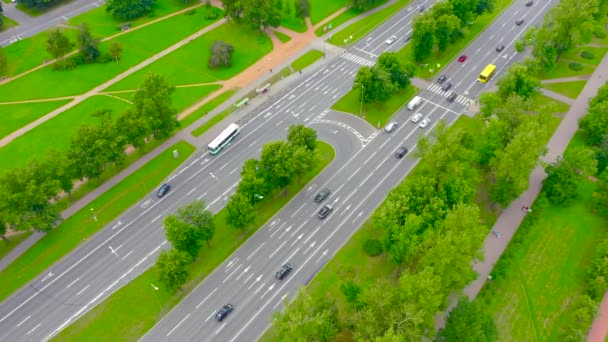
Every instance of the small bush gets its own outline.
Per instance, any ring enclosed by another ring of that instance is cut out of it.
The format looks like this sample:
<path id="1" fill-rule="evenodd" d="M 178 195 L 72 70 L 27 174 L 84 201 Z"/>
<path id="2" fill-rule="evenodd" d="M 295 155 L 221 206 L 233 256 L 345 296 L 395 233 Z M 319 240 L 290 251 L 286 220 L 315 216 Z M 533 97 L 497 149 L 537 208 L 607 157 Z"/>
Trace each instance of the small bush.
<path id="1" fill-rule="evenodd" d="M 343 282 L 340 286 L 340 290 L 343 294 L 345 297 L 347 302 L 349 303 L 353 303 L 357 300 L 358 296 L 361 291 L 361 288 L 351 280 L 347 280 L 349 281 Z"/>
<path id="2" fill-rule="evenodd" d="M 373 239 L 368 239 L 364 242 L 363 249 L 368 256 L 376 256 L 380 255 L 383 251 L 382 246 L 379 240 Z"/>
<path id="3" fill-rule="evenodd" d="M 588 51 L 582 51 L 580 54 L 581 57 L 587 59 L 591 59 L 595 58 L 594 54 Z"/>
<path id="4" fill-rule="evenodd" d="M 78 55 L 71 58 L 65 58 L 58 61 L 53 64 L 52 67 L 55 70 L 63 71 L 67 70 L 71 70 L 77 67 L 80 63 L 78 63 L 80 55 L 79 57 Z"/>
<path id="5" fill-rule="evenodd" d="M 594 31 L 593 33 L 594 37 L 599 38 L 604 38 L 606 37 L 606 33 L 604 31 L 601 27 L 597 27 Z"/>
<path id="6" fill-rule="evenodd" d="M 579 63 L 573 62 L 572 62 L 568 64 L 569 68 L 575 71 L 579 71 L 583 70 L 583 65 Z"/>
<path id="7" fill-rule="evenodd" d="M 189 15 L 188 16 L 192 15 L 196 13 L 196 10 L 192 9 L 194 10 L 190 10 L 185 13 L 185 15 Z"/>

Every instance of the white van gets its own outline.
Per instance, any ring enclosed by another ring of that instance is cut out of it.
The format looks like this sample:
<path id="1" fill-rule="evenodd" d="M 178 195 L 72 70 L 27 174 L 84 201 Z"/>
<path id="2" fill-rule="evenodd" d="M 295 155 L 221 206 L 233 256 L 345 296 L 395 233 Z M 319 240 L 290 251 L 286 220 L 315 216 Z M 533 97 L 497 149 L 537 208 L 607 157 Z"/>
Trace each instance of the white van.
<path id="1" fill-rule="evenodd" d="M 422 102 L 422 98 L 418 96 L 415 96 L 408 104 L 407 106 L 408 110 L 413 110 L 417 108 Z"/>

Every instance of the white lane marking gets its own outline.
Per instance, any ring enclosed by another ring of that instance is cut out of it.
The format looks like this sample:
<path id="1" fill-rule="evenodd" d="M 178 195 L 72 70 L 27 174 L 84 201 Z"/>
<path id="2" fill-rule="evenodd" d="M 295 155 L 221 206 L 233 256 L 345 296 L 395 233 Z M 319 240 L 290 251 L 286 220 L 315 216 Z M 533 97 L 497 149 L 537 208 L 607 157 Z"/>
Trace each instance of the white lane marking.
<path id="1" fill-rule="evenodd" d="M 81 294 L 87 289 L 89 288 L 90 284 L 89 284 L 80 291 L 75 295 L 77 296 Z"/>
<path id="2" fill-rule="evenodd" d="M 303 235 L 304 234 L 300 234 L 297 238 L 290 246 L 291 247 L 292 247 L 302 239 Z"/>
<path id="3" fill-rule="evenodd" d="M 306 244 L 315 234 L 321 227 L 321 225 L 319 225 L 313 232 L 303 243 Z"/>
<path id="4" fill-rule="evenodd" d="M 205 193 L 204 193 L 196 198 L 199 200 L 202 199 L 207 193 L 206 191 Z"/>
<path id="5" fill-rule="evenodd" d="M 217 312 L 212 312 L 205 320 L 205 322 L 209 321 L 216 313 Z"/>
<path id="6" fill-rule="evenodd" d="M 225 267 L 226 268 L 225 272 L 227 272 L 232 266 L 236 264 L 239 259 L 237 256 L 236 258 L 235 258 L 228 263 Z"/>
<path id="7" fill-rule="evenodd" d="M 269 257 L 270 260 L 287 242 L 287 240 L 283 242 Z"/>
<path id="8" fill-rule="evenodd" d="M 166 335 L 167 337 L 179 327 L 190 315 L 191 314 L 188 314 Z"/>
<path id="9" fill-rule="evenodd" d="M 267 284 L 263 283 L 255 292 L 254 290 L 254 294 L 256 294 Z"/>
<path id="10" fill-rule="evenodd" d="M 292 238 L 305 224 L 309 221 L 307 220 L 301 224 L 291 235 Z"/>
<path id="11" fill-rule="evenodd" d="M 254 274 L 252 272 L 244 281 L 243 283 L 246 284 L 251 277 L 253 277 Z"/>
<path id="12" fill-rule="evenodd" d="M 251 143 L 248 147 L 249 148 L 256 144 L 258 140 L 257 139 Z"/>
<path id="13" fill-rule="evenodd" d="M 291 226 L 290 226 L 284 230 L 284 231 L 279 237 L 280 240 L 283 236 L 284 235 L 290 231 L 293 226 L 292 224 Z"/>
<path id="14" fill-rule="evenodd" d="M 66 288 L 70 288 L 73 284 L 77 282 L 80 278 L 76 278 L 75 280 L 70 283 L 70 284 L 66 286 Z"/>
<path id="15" fill-rule="evenodd" d="M 229 163 L 225 163 L 224 165 L 219 168 L 219 171 L 223 170 L 228 164 Z"/>
<path id="16" fill-rule="evenodd" d="M 217 291 L 217 288 L 215 288 L 212 292 L 207 295 L 195 308 L 196 309 L 197 309 L 212 295 Z"/>
<path id="17" fill-rule="evenodd" d="M 128 257 L 131 253 L 133 253 L 134 250 L 132 250 L 129 252 L 120 259 L 123 260 Z"/>
<path id="18" fill-rule="evenodd" d="M 248 260 L 262 247 L 265 243 L 266 242 L 262 242 L 247 258 L 246 260 Z"/>
<path id="19" fill-rule="evenodd" d="M 40 323 L 37 325 L 29 331 L 25 334 L 28 335 L 29 335 L 39 327 L 41 326 L 41 323 Z"/>
<path id="20" fill-rule="evenodd" d="M 31 316 L 30 314 L 29 316 L 28 316 L 18 324 L 17 323 L 16 327 L 22 326 L 21 325 L 28 320 Z"/>
<path id="21" fill-rule="evenodd" d="M 291 229 L 292 226 L 290 226 L 278 237 L 280 238 L 287 232 Z M 282 230 L 280 228 L 278 229 L 269 236 L 272 237 L 277 233 Z M 285 222 L 280 226 L 282 227 L 287 223 Z"/>
<path id="22" fill-rule="evenodd" d="M 239 168 L 234 168 L 233 170 L 229 172 L 229 175 L 231 175 L 237 171 L 238 169 Z"/>
<path id="23" fill-rule="evenodd" d="M 290 261 L 288 260 L 291 260 L 294 255 L 300 250 L 300 247 L 296 248 L 293 253 L 289 256 L 287 258 L 283 263 L 284 264 L 288 262 Z"/>
<path id="24" fill-rule="evenodd" d="M 238 281 L 242 276 L 248 272 L 251 267 L 252 266 L 249 266 L 243 270 L 244 271 L 240 273 L 240 274 L 234 279 Z"/>
<path id="25" fill-rule="evenodd" d="M 241 264 L 233 270 L 223 281 L 222 283 L 224 283 L 230 279 L 234 274 L 236 272 L 244 265 Z"/>
<path id="26" fill-rule="evenodd" d="M 220 331 L 225 327 L 227 323 L 225 321 L 216 331 L 215 333 L 216 335 L 219 334 Z"/>
<path id="27" fill-rule="evenodd" d="M 288 295 L 286 292 L 286 295 L 285 293 L 273 308 L 273 310 L 276 310 L 278 306 L 282 304 L 286 297 L 287 299 Z"/>
<path id="28" fill-rule="evenodd" d="M 304 203 L 291 215 L 292 219 L 302 208 L 308 204 L 309 203 Z"/>
<path id="29" fill-rule="evenodd" d="M 346 182 L 350 181 L 350 179 L 362 168 L 360 167 L 352 173 L 351 176 L 349 176 Z"/>
<path id="30" fill-rule="evenodd" d="M 186 196 L 188 196 L 192 193 L 198 188 L 196 187 L 195 187 L 187 193 Z"/>
<path id="31" fill-rule="evenodd" d="M 153 223 L 159 219 L 162 215 L 162 214 L 157 216 L 150 222 Z"/>

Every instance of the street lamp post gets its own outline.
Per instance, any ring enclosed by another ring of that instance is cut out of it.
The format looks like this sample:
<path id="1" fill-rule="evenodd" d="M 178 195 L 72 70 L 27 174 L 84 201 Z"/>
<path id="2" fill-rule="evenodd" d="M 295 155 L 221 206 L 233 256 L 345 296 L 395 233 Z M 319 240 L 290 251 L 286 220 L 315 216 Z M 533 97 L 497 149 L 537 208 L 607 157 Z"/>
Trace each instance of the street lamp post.
<path id="1" fill-rule="evenodd" d="M 151 283 L 150 285 L 151 285 L 154 290 L 155 295 L 157 302 L 159 306 L 159 309 L 162 310 L 162 306 L 161 305 L 158 297 L 157 292 L 159 289 L 158 287 Z"/>
<path id="2" fill-rule="evenodd" d="M 93 214 L 93 219 L 97 224 L 98 222 L 98 220 L 96 214 L 94 212 L 94 208 L 90 208 L 90 209 Z"/>
<path id="3" fill-rule="evenodd" d="M 427 64 L 419 64 L 418 69 L 418 73 L 417 73 L 420 78 L 419 73 L 420 75 L 420 68 L 422 67 L 426 67 L 429 65 Z"/>

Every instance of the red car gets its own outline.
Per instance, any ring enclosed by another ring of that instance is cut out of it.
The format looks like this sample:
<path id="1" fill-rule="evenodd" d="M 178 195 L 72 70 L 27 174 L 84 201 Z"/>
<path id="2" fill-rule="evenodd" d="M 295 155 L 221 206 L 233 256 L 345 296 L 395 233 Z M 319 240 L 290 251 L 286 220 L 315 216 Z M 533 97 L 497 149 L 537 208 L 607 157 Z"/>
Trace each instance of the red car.
<path id="1" fill-rule="evenodd" d="M 458 58 L 458 62 L 463 63 L 466 61 L 467 57 L 466 55 L 462 55 Z"/>

